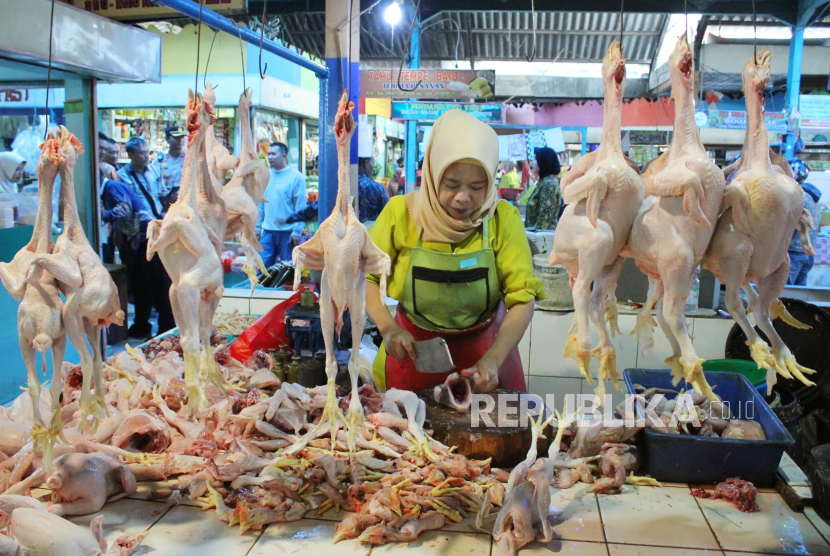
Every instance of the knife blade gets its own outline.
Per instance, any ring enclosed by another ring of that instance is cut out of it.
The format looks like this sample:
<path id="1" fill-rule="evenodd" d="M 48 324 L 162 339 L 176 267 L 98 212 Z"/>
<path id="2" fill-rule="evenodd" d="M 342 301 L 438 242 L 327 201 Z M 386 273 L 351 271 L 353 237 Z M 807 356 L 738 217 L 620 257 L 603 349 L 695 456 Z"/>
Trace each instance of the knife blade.
<path id="1" fill-rule="evenodd" d="M 418 372 L 429 374 L 439 374 L 452 372 L 455 368 L 446 340 L 440 337 L 437 337 L 429 340 L 419 341 L 413 342 L 413 347 L 416 353 L 416 357 L 414 361 L 415 367 Z"/>

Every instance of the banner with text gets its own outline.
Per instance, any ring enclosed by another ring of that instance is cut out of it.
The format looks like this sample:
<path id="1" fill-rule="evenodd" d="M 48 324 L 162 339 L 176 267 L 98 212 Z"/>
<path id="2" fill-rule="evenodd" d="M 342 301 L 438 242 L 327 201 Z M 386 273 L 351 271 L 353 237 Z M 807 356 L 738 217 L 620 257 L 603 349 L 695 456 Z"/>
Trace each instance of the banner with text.
<path id="1" fill-rule="evenodd" d="M 800 95 L 799 105 L 800 117 L 799 127 L 804 128 L 809 128 L 830 129 L 830 95 Z"/>
<path id="2" fill-rule="evenodd" d="M 482 99 L 493 98 L 495 91 L 495 71 L 423 69 L 406 69 L 401 72 L 397 70 L 361 70 L 361 95 L 367 98 L 430 98 L 441 99 L 445 98 Z"/>
<path id="3" fill-rule="evenodd" d="M 392 113 L 391 118 L 395 120 L 414 120 L 424 122 L 431 122 L 437 120 L 441 115 L 450 110 L 457 109 L 467 112 L 486 123 L 503 123 L 505 113 L 503 104 L 450 103 L 424 102 L 400 102 L 394 101 L 392 105 Z"/>
<path id="4" fill-rule="evenodd" d="M 177 12 L 169 8 L 157 6 L 150 0 L 71 0 L 70 3 L 77 7 L 114 20 L 149 20 L 182 16 Z M 203 0 L 204 6 L 218 13 L 247 13 L 247 0 Z M 198 5 L 199 0 L 191 0 Z"/>
<path id="5" fill-rule="evenodd" d="M 727 129 L 733 129 L 742 130 L 746 129 L 747 116 L 745 111 L 725 110 L 695 110 L 695 119 L 697 127 L 702 128 Z M 786 133 L 788 128 L 786 114 L 782 112 L 766 112 L 766 124 L 769 132 Z"/>

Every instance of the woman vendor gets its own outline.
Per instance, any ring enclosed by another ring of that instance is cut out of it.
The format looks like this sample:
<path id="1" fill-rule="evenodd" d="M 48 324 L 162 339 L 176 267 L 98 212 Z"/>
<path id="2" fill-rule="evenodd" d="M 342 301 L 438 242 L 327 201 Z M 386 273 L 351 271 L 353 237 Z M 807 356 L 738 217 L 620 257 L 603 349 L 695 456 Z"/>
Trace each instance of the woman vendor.
<path id="1" fill-rule="evenodd" d="M 392 258 L 388 295 L 400 301 L 394 319 L 379 298 L 378 276 L 368 276 L 367 313 L 377 325 L 384 340 L 374 364 L 374 379 L 382 391 L 392 388 L 419 391 L 443 383 L 448 374 L 424 374 L 415 370 L 413 341 L 445 337 L 457 371 L 472 379 L 474 388 L 485 393 L 499 386 L 526 392 L 525 381 L 517 346 L 533 316 L 534 301 L 546 297 L 541 282 L 534 273 L 528 241 L 518 209 L 506 202 L 499 202 L 494 182 L 499 152 L 497 136 L 492 128 L 465 112 L 452 109 L 437 120 L 430 135 L 423 166 L 423 184 L 419 190 L 390 200 L 370 231 L 371 239 Z"/>

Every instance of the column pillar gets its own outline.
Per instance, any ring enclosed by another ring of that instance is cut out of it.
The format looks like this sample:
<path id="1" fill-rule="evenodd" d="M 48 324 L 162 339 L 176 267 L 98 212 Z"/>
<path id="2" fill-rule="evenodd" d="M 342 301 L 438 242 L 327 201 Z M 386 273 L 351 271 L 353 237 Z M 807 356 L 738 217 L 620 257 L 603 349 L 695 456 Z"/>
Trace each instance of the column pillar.
<path id="1" fill-rule="evenodd" d="M 408 193 L 414 190 L 417 177 L 418 156 L 419 152 L 417 137 L 418 122 L 413 120 L 407 120 L 405 123 L 405 158 L 404 164 L 405 170 L 405 192 Z M 418 69 L 420 65 L 420 46 L 421 24 L 419 15 L 413 12 L 413 17 L 415 18 L 410 45 L 410 56 L 409 69 Z"/>

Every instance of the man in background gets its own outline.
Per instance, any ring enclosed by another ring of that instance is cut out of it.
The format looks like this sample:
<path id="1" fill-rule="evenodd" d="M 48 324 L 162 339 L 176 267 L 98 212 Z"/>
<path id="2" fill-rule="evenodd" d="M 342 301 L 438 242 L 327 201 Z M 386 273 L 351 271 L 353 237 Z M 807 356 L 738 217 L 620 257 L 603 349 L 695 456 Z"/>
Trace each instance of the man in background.
<path id="1" fill-rule="evenodd" d="M 169 192 L 163 202 L 165 211 L 177 198 L 180 185 L 185 155 L 184 149 L 186 132 L 182 126 L 168 126 L 165 130 L 165 137 L 168 144 L 168 153 L 164 154 L 160 153 L 157 161 L 158 168 L 166 187 Z"/>
<path id="2" fill-rule="evenodd" d="M 388 201 L 388 195 L 382 185 L 372 179 L 374 172 L 374 161 L 372 157 L 360 157 L 358 165 L 359 177 L 358 181 L 359 217 L 360 222 L 374 222 Z"/>
<path id="3" fill-rule="evenodd" d="M 147 339 L 152 336 L 152 326 L 149 320 L 154 306 L 158 314 L 158 333 L 171 329 L 175 324 L 169 299 L 170 279 L 157 253 L 149 262 L 146 257 L 147 245 L 146 235 L 142 235 L 134 254 L 130 271 L 130 283 L 133 289 L 133 299 L 135 307 L 134 323 L 129 328 L 130 337 Z M 162 199 L 166 198 L 169 192 L 157 166 L 149 164 L 149 154 L 146 143 L 142 137 L 134 136 L 127 141 L 126 148 L 130 162 L 117 172 L 121 182 L 128 184 L 136 195 L 145 202 L 154 219 L 162 219 L 164 215 Z"/>
<path id="4" fill-rule="evenodd" d="M 307 196 L 305 176 L 287 164 L 288 147 L 283 143 L 275 142 L 270 145 L 267 158 L 270 166 L 270 179 L 264 194 L 264 201 L 259 206 L 259 218 L 257 224 L 257 232 L 264 250 L 262 257 L 265 267 L 270 267 L 278 260 L 290 261 L 293 246 L 301 242 L 304 225 L 301 221 L 291 225 L 286 221 L 290 216 L 306 208 Z"/>
<path id="5" fill-rule="evenodd" d="M 818 203 L 821 197 L 821 191 L 812 184 L 806 182 L 809 171 L 804 162 L 796 157 L 791 164 L 794 177 L 804 191 L 804 199 L 805 207 L 811 214 L 815 228 L 809 232 L 810 241 L 815 246 L 821 218 L 821 213 Z M 814 264 L 814 257 L 805 253 L 801 245 L 800 233 L 796 230 L 788 250 L 790 261 L 790 270 L 787 285 L 807 286 L 807 276 Z"/>

